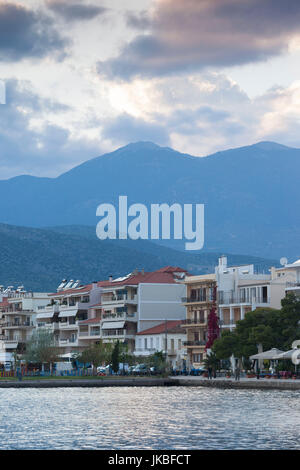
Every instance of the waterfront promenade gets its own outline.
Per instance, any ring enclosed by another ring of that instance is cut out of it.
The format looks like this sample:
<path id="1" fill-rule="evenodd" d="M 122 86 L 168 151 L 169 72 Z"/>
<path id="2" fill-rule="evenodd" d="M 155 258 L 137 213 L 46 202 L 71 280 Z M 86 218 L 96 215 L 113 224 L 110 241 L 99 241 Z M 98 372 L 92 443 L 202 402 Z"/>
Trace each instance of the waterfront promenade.
<path id="1" fill-rule="evenodd" d="M 105 387 L 158 387 L 187 386 L 226 389 L 290 390 L 300 390 L 300 380 L 286 379 L 269 379 L 243 378 L 238 381 L 221 377 L 210 380 L 204 377 L 184 376 L 177 376 L 175 377 L 160 378 L 150 377 L 110 377 L 70 378 L 66 377 L 60 378 L 25 378 L 21 381 L 14 379 L 4 379 L 0 380 L 0 388 L 40 388 L 85 387 L 98 388 Z"/>
<path id="2" fill-rule="evenodd" d="M 177 376 L 169 378 L 177 380 L 178 385 L 185 386 L 197 386 L 218 388 L 225 389 L 241 389 L 278 390 L 300 390 L 300 380 L 288 379 L 278 379 L 274 378 L 266 379 L 248 378 L 244 377 L 237 381 L 232 378 L 218 377 L 214 379 L 210 379 L 199 376 Z"/>

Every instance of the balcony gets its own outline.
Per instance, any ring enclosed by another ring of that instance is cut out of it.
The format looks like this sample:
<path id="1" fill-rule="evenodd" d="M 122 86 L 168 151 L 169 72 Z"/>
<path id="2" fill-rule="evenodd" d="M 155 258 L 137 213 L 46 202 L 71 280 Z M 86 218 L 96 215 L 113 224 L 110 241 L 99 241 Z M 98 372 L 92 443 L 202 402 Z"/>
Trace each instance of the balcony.
<path id="1" fill-rule="evenodd" d="M 34 313 L 34 312 L 30 310 L 25 310 L 16 308 L 14 309 L 6 309 L 3 313 L 6 315 L 26 315 L 28 316 Z"/>
<path id="2" fill-rule="evenodd" d="M 58 344 L 60 345 L 58 346 L 78 345 L 77 337 L 76 339 L 68 338 L 66 339 L 59 339 Z"/>
<path id="3" fill-rule="evenodd" d="M 137 295 L 132 296 L 123 294 L 118 294 L 114 295 L 110 295 L 108 296 L 102 295 L 101 299 L 101 303 L 104 305 L 113 303 L 117 302 L 124 303 L 137 304 Z"/>
<path id="4" fill-rule="evenodd" d="M 133 339 L 135 338 L 135 334 L 131 333 L 127 333 L 126 331 L 118 330 L 112 330 L 110 331 L 106 330 L 102 330 L 102 338 L 109 339 L 107 338 L 118 339 L 118 338 L 125 339 Z"/>
<path id="5" fill-rule="evenodd" d="M 187 326 L 207 326 L 207 319 L 205 318 L 199 318 L 195 319 L 195 318 L 193 319 L 187 319 L 183 320 L 181 325 L 184 329 Z"/>
<path id="6" fill-rule="evenodd" d="M 79 337 L 82 338 L 87 338 L 100 337 L 101 335 L 100 329 L 93 329 L 95 330 L 85 331 L 79 331 Z"/>
<path id="7" fill-rule="evenodd" d="M 67 329 L 72 330 L 77 330 L 78 326 L 78 321 L 77 321 L 73 323 L 65 322 L 59 322 L 58 324 L 58 328 L 63 330 Z"/>
<path id="8" fill-rule="evenodd" d="M 47 322 L 37 322 L 37 328 L 41 328 L 53 331 L 54 330 L 59 328 L 59 323 L 55 322 L 51 323 Z"/>
<path id="9" fill-rule="evenodd" d="M 270 303 L 270 298 L 268 297 L 261 297 L 259 296 L 248 298 L 241 295 L 230 295 L 226 296 L 220 296 L 219 299 L 219 305 L 242 304 L 250 305 L 255 304 L 260 304 L 266 305 Z"/>
<path id="10" fill-rule="evenodd" d="M 104 313 L 103 315 L 103 319 L 107 320 L 111 319 L 112 320 L 121 320 L 136 321 L 137 319 L 136 312 L 132 313 L 129 313 L 124 311 L 123 313 Z"/>
<path id="11" fill-rule="evenodd" d="M 198 297 L 200 298 L 188 297 L 183 297 L 182 299 L 182 303 L 212 303 L 216 301 L 216 299 L 214 298 Z"/>
<path id="12" fill-rule="evenodd" d="M 287 282 L 286 285 L 286 290 L 290 291 L 291 290 L 296 290 L 300 289 L 300 282 Z"/>
<path id="13" fill-rule="evenodd" d="M 19 323 L 11 322 L 7 322 L 2 324 L 2 328 L 6 329 L 11 328 L 19 329 L 22 328 L 31 328 L 35 325 L 31 322 L 17 322 Z"/>
<path id="14" fill-rule="evenodd" d="M 200 341 L 186 341 L 182 344 L 184 344 L 184 346 L 191 347 L 200 346 L 204 346 L 206 345 L 206 341 L 202 340 L 198 340 Z"/>

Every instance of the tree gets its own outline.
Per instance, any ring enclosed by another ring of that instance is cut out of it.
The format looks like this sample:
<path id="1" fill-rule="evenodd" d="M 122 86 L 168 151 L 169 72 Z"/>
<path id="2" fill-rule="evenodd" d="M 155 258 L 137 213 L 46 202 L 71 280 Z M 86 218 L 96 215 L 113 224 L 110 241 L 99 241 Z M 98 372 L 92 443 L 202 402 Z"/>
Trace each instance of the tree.
<path id="1" fill-rule="evenodd" d="M 213 306 L 208 316 L 208 333 L 206 345 L 205 349 L 211 349 L 215 341 L 219 336 L 219 328 L 218 317 L 216 314 L 216 310 L 215 306 Z"/>
<path id="2" fill-rule="evenodd" d="M 156 351 L 155 353 L 151 355 L 147 358 L 147 362 L 149 365 L 149 367 L 154 367 L 156 371 L 161 373 L 165 373 L 167 368 L 167 362 L 166 364 L 165 354 L 161 351 Z"/>
<path id="3" fill-rule="evenodd" d="M 204 362 L 205 367 L 207 370 L 210 366 L 214 372 L 215 374 L 216 370 L 218 370 L 220 365 L 220 361 L 219 360 L 214 352 L 211 352 L 207 357 Z"/>
<path id="4" fill-rule="evenodd" d="M 31 337 L 26 346 L 26 350 L 24 358 L 27 363 L 31 362 L 43 364 L 44 363 L 50 363 L 50 370 L 52 370 L 52 363 L 58 360 L 59 350 L 55 345 L 54 334 L 47 330 L 43 329 L 39 329 L 34 331 Z"/>
<path id="5" fill-rule="evenodd" d="M 76 359 L 80 362 L 84 364 L 88 363 L 92 365 L 93 370 L 99 366 L 110 362 L 112 351 L 112 343 L 104 343 L 101 339 L 99 342 L 92 345 L 84 350 L 78 355 Z"/>
<path id="6" fill-rule="evenodd" d="M 119 371 L 120 355 L 120 344 L 118 340 L 117 341 L 116 343 L 115 343 L 111 358 L 112 362 L 112 368 L 115 373 L 116 373 Z"/>
<path id="7" fill-rule="evenodd" d="M 217 359 L 226 359 L 230 357 L 234 352 L 235 355 L 238 350 L 238 339 L 235 333 L 230 331 L 224 331 L 221 338 L 217 339 L 214 343 L 212 350 L 215 354 Z"/>
<path id="8" fill-rule="evenodd" d="M 284 350 L 290 349 L 293 341 L 300 338 L 300 300 L 294 294 L 288 294 L 282 301 L 282 306 L 281 310 L 277 310 L 268 308 L 259 308 L 246 314 L 244 319 L 237 322 L 234 332 L 224 332 L 221 338 L 217 339 L 212 348 L 218 359 L 227 359 L 233 354 L 238 358 L 247 358 L 257 352 L 257 346 L 261 343 L 263 350 L 267 350 L 273 347 Z"/>

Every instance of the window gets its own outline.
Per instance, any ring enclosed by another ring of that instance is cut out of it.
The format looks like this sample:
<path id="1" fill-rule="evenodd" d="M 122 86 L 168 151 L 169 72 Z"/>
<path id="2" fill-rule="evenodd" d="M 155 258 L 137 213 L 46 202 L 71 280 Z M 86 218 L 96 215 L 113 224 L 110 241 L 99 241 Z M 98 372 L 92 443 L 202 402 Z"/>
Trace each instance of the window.
<path id="1" fill-rule="evenodd" d="M 199 363 L 203 361 L 203 354 L 201 353 L 197 354 L 193 354 L 193 362 L 195 363 Z"/>
<path id="2" fill-rule="evenodd" d="M 199 313 L 199 321 L 200 323 L 204 323 L 205 321 L 205 317 L 204 310 L 200 310 Z"/>

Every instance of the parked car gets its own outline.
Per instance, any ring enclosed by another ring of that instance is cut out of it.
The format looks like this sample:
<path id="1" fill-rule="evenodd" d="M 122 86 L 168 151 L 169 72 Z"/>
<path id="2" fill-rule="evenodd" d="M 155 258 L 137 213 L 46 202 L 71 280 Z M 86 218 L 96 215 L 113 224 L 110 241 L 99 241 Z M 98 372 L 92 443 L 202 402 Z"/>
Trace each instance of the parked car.
<path id="1" fill-rule="evenodd" d="M 107 375 L 107 371 L 106 367 L 102 366 L 98 366 L 100 367 L 97 367 L 97 375 L 100 376 L 105 376 Z"/>
<path id="2" fill-rule="evenodd" d="M 132 373 L 135 375 L 145 375 L 149 373 L 150 373 L 150 371 L 149 367 L 145 364 L 138 364 L 133 368 Z"/>
<path id="3" fill-rule="evenodd" d="M 190 371 L 190 375 L 196 376 L 200 376 L 204 374 L 205 373 L 207 373 L 207 370 L 202 368 L 197 368 L 199 369 L 193 368 Z"/>

